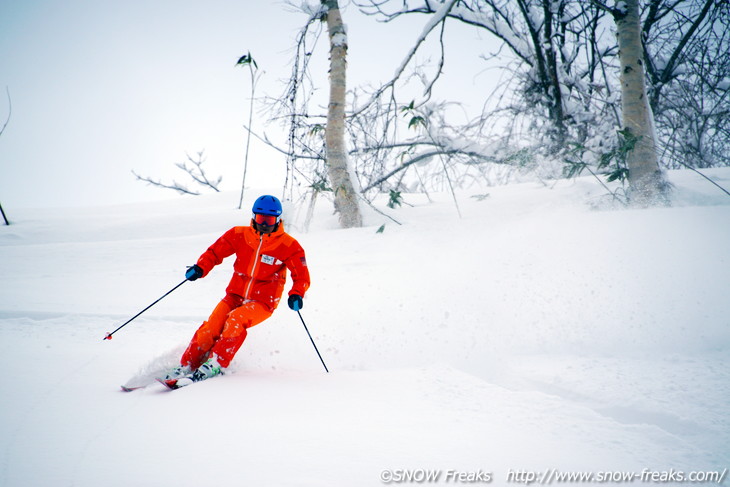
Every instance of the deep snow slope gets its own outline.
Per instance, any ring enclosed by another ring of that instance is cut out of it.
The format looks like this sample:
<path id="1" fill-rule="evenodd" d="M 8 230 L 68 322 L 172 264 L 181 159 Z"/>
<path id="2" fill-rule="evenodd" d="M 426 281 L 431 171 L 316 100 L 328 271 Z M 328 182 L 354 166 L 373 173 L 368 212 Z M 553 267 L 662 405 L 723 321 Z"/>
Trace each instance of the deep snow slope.
<path id="1" fill-rule="evenodd" d="M 107 341 L 101 338 L 182 280 L 185 268 L 224 230 L 249 218 L 234 208 L 235 194 L 185 198 L 151 204 L 69 210 L 17 210 L 13 226 L 0 228 L 0 343 L 4 344 L 5 370 L 0 378 L 0 486 L 189 486 L 222 484 L 232 486 L 376 486 L 403 472 L 436 471 L 440 484 L 481 483 L 504 485 L 564 472 L 721 471 L 730 466 L 730 352 L 730 198 L 691 172 L 676 172 L 674 207 L 643 210 L 612 209 L 597 184 L 589 179 L 545 185 L 527 184 L 459 192 L 460 220 L 448 194 L 405 195 L 406 205 L 395 210 L 380 207 L 401 224 L 369 211 L 365 229 L 339 230 L 327 202 L 320 201 L 309 233 L 300 231 L 305 205 L 287 208 L 287 227 L 305 247 L 314 282 L 301 312 L 331 372 L 326 375 L 296 314 L 284 308 L 252 331 L 226 376 L 170 393 L 157 384 L 133 393 L 120 393 L 119 384 L 172 362 L 224 292 L 232 264 L 228 260 L 205 279 L 186 284 Z M 730 188 L 730 170 L 713 170 L 708 174 Z M 455 480 L 449 470 L 471 474 Z"/>

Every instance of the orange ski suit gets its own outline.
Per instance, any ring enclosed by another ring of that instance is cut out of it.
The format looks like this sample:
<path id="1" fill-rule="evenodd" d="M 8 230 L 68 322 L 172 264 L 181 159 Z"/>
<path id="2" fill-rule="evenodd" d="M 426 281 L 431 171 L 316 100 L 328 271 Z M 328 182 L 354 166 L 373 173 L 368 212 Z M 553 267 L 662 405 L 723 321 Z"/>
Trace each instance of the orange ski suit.
<path id="1" fill-rule="evenodd" d="M 283 230 L 283 222 L 271 234 L 261 234 L 251 226 L 238 226 L 227 231 L 201 255 L 197 262 L 203 271 L 203 278 L 227 257 L 235 254 L 234 273 L 226 290 L 226 295 L 215 308 L 208 319 L 197 330 L 181 359 L 181 364 L 196 369 L 211 356 L 215 355 L 221 367 L 227 367 L 247 336 L 247 329 L 269 318 L 278 305 L 284 289 L 288 268 L 292 275 L 293 283 L 289 295 L 295 294 L 303 297 L 310 285 L 310 278 L 304 251 L 300 244 Z"/>

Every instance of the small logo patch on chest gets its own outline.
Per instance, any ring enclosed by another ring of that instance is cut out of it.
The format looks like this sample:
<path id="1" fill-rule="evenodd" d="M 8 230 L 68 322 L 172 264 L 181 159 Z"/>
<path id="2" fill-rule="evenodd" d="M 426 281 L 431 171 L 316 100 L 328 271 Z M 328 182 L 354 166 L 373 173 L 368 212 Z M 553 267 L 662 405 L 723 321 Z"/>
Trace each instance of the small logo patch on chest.
<path id="1" fill-rule="evenodd" d="M 278 260 L 275 257 L 267 255 L 262 255 L 261 260 L 262 263 L 266 264 L 273 265 L 277 264 Z"/>

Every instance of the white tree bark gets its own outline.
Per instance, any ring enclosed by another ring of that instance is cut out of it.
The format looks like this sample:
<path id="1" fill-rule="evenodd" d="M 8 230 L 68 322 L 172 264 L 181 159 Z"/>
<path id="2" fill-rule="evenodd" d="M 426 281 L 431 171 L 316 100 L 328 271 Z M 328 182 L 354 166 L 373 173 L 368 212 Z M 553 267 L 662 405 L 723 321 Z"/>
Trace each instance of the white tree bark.
<path id="1" fill-rule="evenodd" d="M 327 162 L 329 179 L 334 191 L 335 208 L 339 215 L 340 225 L 344 228 L 358 227 L 362 226 L 362 218 L 358 203 L 358 196 L 355 191 L 348 165 L 348 156 L 345 143 L 346 66 L 347 38 L 337 0 L 322 0 L 322 4 L 326 7 L 326 14 L 330 45 L 330 93 L 325 137 Z"/>
<path id="2" fill-rule="evenodd" d="M 628 177 L 631 202 L 637 205 L 646 206 L 666 201 L 666 193 L 668 186 L 658 164 L 653 116 L 650 108 L 646 90 L 638 0 L 625 0 L 617 3 L 614 13 L 617 29 L 621 74 L 623 127 L 638 139 L 633 149 L 627 156 Z"/>

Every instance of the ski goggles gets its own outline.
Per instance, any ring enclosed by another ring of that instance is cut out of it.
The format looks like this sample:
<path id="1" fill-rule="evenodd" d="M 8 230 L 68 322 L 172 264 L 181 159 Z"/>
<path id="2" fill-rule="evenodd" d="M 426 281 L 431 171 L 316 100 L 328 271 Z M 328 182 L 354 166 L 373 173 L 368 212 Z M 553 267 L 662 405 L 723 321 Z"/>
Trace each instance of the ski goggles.
<path id="1" fill-rule="evenodd" d="M 261 225 L 272 226 L 276 225 L 279 221 L 279 217 L 274 215 L 254 214 L 254 222 Z"/>

